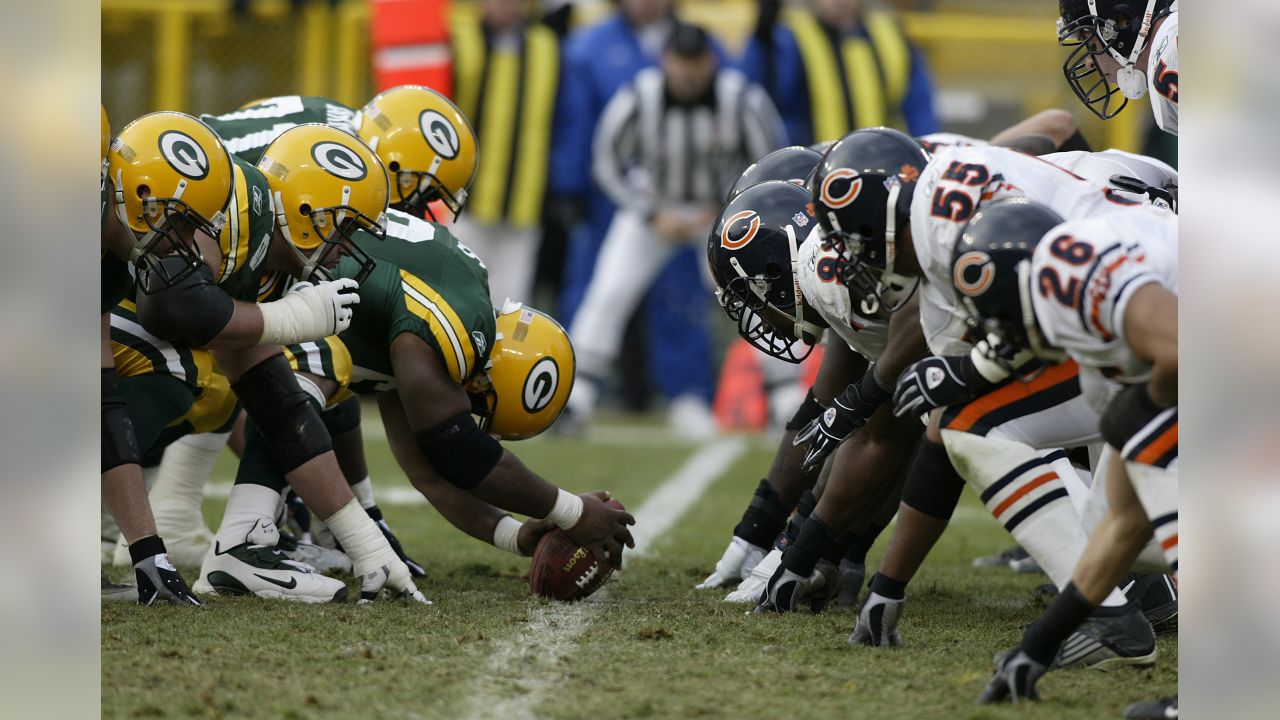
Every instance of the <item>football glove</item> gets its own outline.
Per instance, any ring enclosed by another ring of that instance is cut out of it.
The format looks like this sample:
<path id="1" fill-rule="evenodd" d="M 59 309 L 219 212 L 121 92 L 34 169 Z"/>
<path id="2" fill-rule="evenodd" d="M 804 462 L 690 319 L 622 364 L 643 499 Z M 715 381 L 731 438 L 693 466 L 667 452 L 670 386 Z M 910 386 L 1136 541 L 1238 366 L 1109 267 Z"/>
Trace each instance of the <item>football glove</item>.
<path id="1" fill-rule="evenodd" d="M 734 536 L 712 573 L 701 583 L 695 589 L 707 589 L 723 587 L 741 580 L 750 573 L 766 553 L 766 549 L 753 545 L 740 537 Z"/>
<path id="2" fill-rule="evenodd" d="M 991 386 L 977 371 L 969 355 L 952 356 L 932 356 L 919 361 L 908 367 L 900 378 L 894 395 L 895 415 L 899 417 L 924 415 L 936 408 L 966 402 L 976 397 Z"/>
<path id="3" fill-rule="evenodd" d="M 882 387 L 875 376 L 875 369 L 873 365 L 856 384 L 849 385 L 844 392 L 833 400 L 833 405 L 798 432 L 793 441 L 794 447 L 808 445 L 808 450 L 802 463 L 802 470 L 806 473 L 812 473 L 821 468 L 827 457 L 851 434 L 865 425 L 878 406 L 890 397 L 890 391 Z"/>
<path id="4" fill-rule="evenodd" d="M 405 564 L 398 559 L 361 576 L 361 595 L 357 605 L 366 605 L 373 602 L 384 590 L 387 597 L 407 599 L 423 604 L 429 605 L 433 604 L 416 588 L 409 570 Z"/>
<path id="5" fill-rule="evenodd" d="M 897 627 L 906 600 L 894 600 L 871 591 L 859 612 L 856 626 L 849 639 L 850 645 L 866 645 L 880 647 L 901 647 L 902 639 Z"/>
<path id="6" fill-rule="evenodd" d="M 809 607 L 808 597 L 811 578 L 805 578 L 780 565 L 771 578 L 754 611 L 757 614 L 776 612 L 792 612 Z"/>
<path id="7" fill-rule="evenodd" d="M 1039 697 L 1036 688 L 1036 683 L 1047 671 L 1047 667 L 1031 658 L 1020 648 L 1016 648 L 1001 655 L 997 660 L 997 666 L 995 674 L 977 701 L 978 704 L 996 703 L 1007 700 L 1015 704 L 1023 700 L 1039 701 Z"/>
<path id="8" fill-rule="evenodd" d="M 153 605 L 157 599 L 181 605 L 202 606 L 201 602 L 191 590 L 184 579 L 168 559 L 167 555 L 162 553 L 146 558 L 134 565 L 138 603 L 147 606 Z"/>

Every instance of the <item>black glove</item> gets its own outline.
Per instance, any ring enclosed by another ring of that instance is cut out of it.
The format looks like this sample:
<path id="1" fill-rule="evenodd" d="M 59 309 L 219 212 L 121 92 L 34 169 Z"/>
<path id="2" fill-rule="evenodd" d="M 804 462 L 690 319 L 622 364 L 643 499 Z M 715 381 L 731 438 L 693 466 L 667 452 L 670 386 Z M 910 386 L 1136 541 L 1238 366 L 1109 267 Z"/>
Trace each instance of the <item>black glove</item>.
<path id="1" fill-rule="evenodd" d="M 374 506 L 367 509 L 368 514 L 375 522 L 400 560 L 404 562 L 408 568 L 412 577 L 419 578 L 428 577 L 425 568 L 409 557 L 405 553 L 399 540 L 390 529 L 381 512 L 380 508 Z"/>
<path id="2" fill-rule="evenodd" d="M 834 399 L 832 406 L 798 432 L 793 441 L 794 446 L 808 445 L 809 449 L 802 463 L 802 470 L 809 474 L 821 467 L 827 457 L 850 435 L 864 425 L 880 404 L 890 397 L 890 391 L 882 387 L 875 377 L 873 365 L 857 383 L 849 386 L 844 393 Z"/>
<path id="3" fill-rule="evenodd" d="M 979 396 L 994 385 L 979 374 L 969 355 L 953 356 L 932 356 L 919 361 L 908 367 L 900 378 L 894 395 L 895 415 L 901 417 L 908 415 L 920 416 L 936 408 L 966 402 Z"/>
<path id="4" fill-rule="evenodd" d="M 976 702 L 980 705 L 1007 700 L 1015 704 L 1023 700 L 1039 701 L 1036 683 L 1047 671 L 1047 667 L 1031 658 L 1019 648 L 1007 652 L 998 659 L 996 673 Z"/>

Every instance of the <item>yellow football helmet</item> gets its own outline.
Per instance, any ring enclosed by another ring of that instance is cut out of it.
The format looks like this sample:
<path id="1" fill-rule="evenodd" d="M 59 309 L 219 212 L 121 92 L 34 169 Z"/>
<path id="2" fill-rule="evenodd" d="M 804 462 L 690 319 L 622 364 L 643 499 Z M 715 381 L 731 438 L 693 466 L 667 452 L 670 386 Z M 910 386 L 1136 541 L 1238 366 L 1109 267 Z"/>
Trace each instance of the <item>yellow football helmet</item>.
<path id="1" fill-rule="evenodd" d="M 199 267 L 203 260 L 193 238 L 196 230 L 216 239 L 225 221 L 224 211 L 235 188 L 230 156 L 214 131 L 192 116 L 175 112 L 155 112 L 132 121 L 111 141 L 107 156 L 107 171 L 114 183 L 114 205 L 120 221 L 136 236 L 130 259 L 139 265 L 139 279 L 144 291 L 151 292 L 174 285 Z M 162 261 L 175 256 L 183 259 L 181 265 Z"/>
<path id="2" fill-rule="evenodd" d="M 355 279 L 361 283 L 375 265 L 374 260 L 354 243 L 354 234 L 361 230 L 380 239 L 384 238 L 389 188 L 386 170 L 373 151 L 356 137 L 324 124 L 310 123 L 293 127 L 278 136 L 265 150 L 257 166 L 267 178 L 275 203 L 277 226 L 303 262 L 302 278 L 324 280 L 343 254 L 350 256 L 362 266 Z"/>
<path id="3" fill-rule="evenodd" d="M 497 337 L 490 355 L 490 368 L 473 383 L 471 390 L 484 399 L 481 428 L 505 440 L 520 440 L 535 436 L 550 427 L 563 411 L 573 387 L 576 367 L 574 351 L 567 333 L 555 319 L 543 312 L 508 300 L 496 320 Z"/>
<path id="4" fill-rule="evenodd" d="M 420 218 L 429 211 L 428 204 L 438 198 L 456 217 L 463 209 L 478 166 L 478 148 L 474 130 L 455 104 L 439 93 L 423 86 L 403 85 L 382 92 L 362 108 L 355 121 L 359 135 L 379 156 L 393 178 L 393 207 Z"/>

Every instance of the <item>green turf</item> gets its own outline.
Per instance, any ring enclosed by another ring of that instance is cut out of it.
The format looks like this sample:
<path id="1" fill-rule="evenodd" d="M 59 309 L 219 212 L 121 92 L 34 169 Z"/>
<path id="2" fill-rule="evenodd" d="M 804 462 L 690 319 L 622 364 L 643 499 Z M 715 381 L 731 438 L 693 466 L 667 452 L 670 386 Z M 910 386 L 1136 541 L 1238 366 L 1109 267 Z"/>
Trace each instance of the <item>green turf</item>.
<path id="1" fill-rule="evenodd" d="M 651 553 L 614 578 L 603 601 L 567 609 L 527 595 L 527 562 L 461 536 L 426 505 L 384 507 L 388 519 L 408 549 L 433 575 L 419 586 L 436 604 L 428 608 L 404 604 L 307 606 L 241 598 L 215 598 L 202 610 L 104 605 L 102 612 L 102 707 L 104 717 L 464 717 L 505 702 L 494 714 L 562 718 L 964 717 L 1113 718 L 1130 702 L 1176 692 L 1177 637 L 1161 638 L 1157 669 L 1053 672 L 1040 685 L 1046 701 L 1033 708 L 977 708 L 971 703 L 988 679 L 991 655 L 1017 642 L 1021 628 L 1041 611 L 1031 591 L 1044 577 L 970 568 L 971 557 L 1007 546 L 1009 538 L 968 493 L 957 519 L 913 584 L 902 628 L 906 647 L 890 651 L 848 647 L 844 642 L 855 621 L 851 610 L 835 609 L 819 615 L 748 617 L 743 606 L 720 603 L 723 592 L 693 590 L 718 557 L 747 498 L 772 456 L 768 443 L 755 443 Z M 633 509 L 697 449 L 689 443 L 628 447 L 551 437 L 514 446 L 531 468 L 573 490 L 608 488 Z M 547 615 L 566 623 L 585 615 L 592 622 L 554 663 L 541 662 L 541 644 L 495 662 L 493 653 Z M 408 485 L 396 471 L 384 442 L 370 436 L 368 446 L 375 486 Z M 224 457 L 214 482 L 228 483 L 235 466 Z M 208 500 L 205 511 L 214 527 L 223 503 Z M 872 555 L 872 565 L 887 539 L 887 532 Z"/>

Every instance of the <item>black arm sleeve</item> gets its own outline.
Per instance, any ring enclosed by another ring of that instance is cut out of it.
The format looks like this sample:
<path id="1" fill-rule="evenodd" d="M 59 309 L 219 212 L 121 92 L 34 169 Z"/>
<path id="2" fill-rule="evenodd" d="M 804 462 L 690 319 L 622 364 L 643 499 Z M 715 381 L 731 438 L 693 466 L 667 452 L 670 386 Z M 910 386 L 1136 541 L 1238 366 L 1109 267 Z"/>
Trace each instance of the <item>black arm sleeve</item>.
<path id="1" fill-rule="evenodd" d="M 192 347 L 202 347 L 218 335 L 231 319 L 234 309 L 234 300 L 214 282 L 213 272 L 204 264 L 171 287 L 149 293 L 139 291 L 137 301 L 138 318 L 144 329 L 163 340 Z M 161 264 L 172 262 L 183 263 L 182 257 L 162 258 Z"/>

